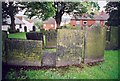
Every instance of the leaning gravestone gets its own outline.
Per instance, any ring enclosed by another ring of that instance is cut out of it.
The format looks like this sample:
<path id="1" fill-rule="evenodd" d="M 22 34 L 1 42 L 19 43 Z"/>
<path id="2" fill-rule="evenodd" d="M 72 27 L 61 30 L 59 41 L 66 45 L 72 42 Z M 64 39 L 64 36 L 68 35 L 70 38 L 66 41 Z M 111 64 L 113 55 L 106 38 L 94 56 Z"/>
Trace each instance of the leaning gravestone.
<path id="1" fill-rule="evenodd" d="M 82 51 L 83 46 L 84 48 L 83 41 L 83 31 L 79 30 L 64 29 L 58 29 L 57 34 L 57 47 L 56 62 L 56 66 L 60 66 L 73 65 L 79 64 L 81 63 Z"/>
<path id="2" fill-rule="evenodd" d="M 46 48 L 56 48 L 57 42 L 57 30 L 49 30 L 48 32 L 47 30 L 45 36 L 46 40 Z"/>
<path id="3" fill-rule="evenodd" d="M 86 28 L 85 37 L 85 52 L 84 59 L 84 63 L 88 63 L 95 62 L 103 61 L 104 60 L 103 56 L 104 57 L 105 41 L 106 37 L 106 28 L 104 27 L 98 26 L 100 25 L 93 25 L 95 26 L 88 27 Z"/>

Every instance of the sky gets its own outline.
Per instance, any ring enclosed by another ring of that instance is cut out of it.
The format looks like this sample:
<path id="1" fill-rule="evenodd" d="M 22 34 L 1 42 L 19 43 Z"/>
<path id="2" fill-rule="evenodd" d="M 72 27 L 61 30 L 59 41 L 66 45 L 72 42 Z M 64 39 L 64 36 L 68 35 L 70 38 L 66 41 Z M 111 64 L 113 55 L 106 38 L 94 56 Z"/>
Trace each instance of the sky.
<path id="1" fill-rule="evenodd" d="M 102 1 L 98 1 L 98 3 L 100 7 L 100 11 L 105 10 L 103 7 L 108 3 L 104 0 L 100 0 Z"/>

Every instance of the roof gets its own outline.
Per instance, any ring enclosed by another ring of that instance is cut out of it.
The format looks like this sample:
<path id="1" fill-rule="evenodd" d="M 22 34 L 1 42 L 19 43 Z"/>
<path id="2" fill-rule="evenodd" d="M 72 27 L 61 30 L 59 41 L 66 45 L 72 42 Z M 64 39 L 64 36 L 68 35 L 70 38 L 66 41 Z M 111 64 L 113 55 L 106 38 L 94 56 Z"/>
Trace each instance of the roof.
<path id="1" fill-rule="evenodd" d="M 23 17 L 21 16 L 15 16 L 22 21 Z"/>
<path id="2" fill-rule="evenodd" d="M 43 22 L 43 23 L 48 24 L 55 24 L 55 22 L 56 22 L 54 18 L 50 18 L 44 21 Z"/>
<path id="3" fill-rule="evenodd" d="M 23 24 L 25 23 L 19 19 L 20 18 L 15 17 L 15 23 L 16 25 Z M 6 20 L 6 24 L 11 24 L 11 22 L 10 18 L 7 18 Z"/>
<path id="4" fill-rule="evenodd" d="M 109 15 L 102 11 L 100 14 L 93 15 L 93 16 L 89 14 L 83 14 L 83 16 L 78 16 L 74 17 L 74 16 L 70 19 L 81 20 L 81 19 L 84 20 L 107 20 L 109 17 Z"/>

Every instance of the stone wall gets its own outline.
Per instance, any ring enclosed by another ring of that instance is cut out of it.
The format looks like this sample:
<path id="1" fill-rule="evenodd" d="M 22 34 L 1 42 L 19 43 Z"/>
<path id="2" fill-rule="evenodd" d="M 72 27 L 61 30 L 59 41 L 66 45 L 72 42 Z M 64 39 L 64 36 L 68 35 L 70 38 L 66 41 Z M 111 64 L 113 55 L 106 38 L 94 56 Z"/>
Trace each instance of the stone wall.
<path id="1" fill-rule="evenodd" d="M 104 59 L 104 52 L 105 46 L 106 32 L 106 28 L 104 27 L 102 27 L 98 25 L 97 26 L 87 27 L 85 33 L 85 41 L 84 39 L 85 43 L 85 47 L 84 51 L 85 49 L 84 59 L 84 63 L 88 63 L 93 62 L 103 61 Z"/>
<path id="2" fill-rule="evenodd" d="M 41 66 L 42 49 L 42 41 L 32 40 L 22 40 L 18 39 L 20 40 L 16 39 L 6 39 L 6 47 L 7 57 L 6 57 L 8 65 L 9 64 L 15 65 L 19 65 L 34 66 Z"/>
<path id="3" fill-rule="evenodd" d="M 84 45 L 83 44 L 83 31 L 78 30 L 64 29 L 58 29 L 57 34 L 57 51 L 56 55 L 57 53 L 56 58 L 56 66 L 60 66 L 73 65 L 80 64 L 81 62 L 82 53 L 82 49 Z"/>

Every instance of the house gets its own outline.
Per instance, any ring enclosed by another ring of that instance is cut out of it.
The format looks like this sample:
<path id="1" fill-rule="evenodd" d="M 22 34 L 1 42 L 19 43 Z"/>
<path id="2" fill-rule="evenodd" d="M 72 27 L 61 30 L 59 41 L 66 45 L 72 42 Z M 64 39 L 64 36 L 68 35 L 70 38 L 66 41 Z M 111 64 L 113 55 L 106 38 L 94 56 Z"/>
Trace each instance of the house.
<path id="1" fill-rule="evenodd" d="M 81 16 L 72 17 L 70 23 L 70 24 L 72 27 L 79 26 L 83 27 L 84 26 L 90 26 L 96 23 L 100 23 L 103 27 L 105 25 L 105 21 L 106 23 L 108 18 L 109 18 L 109 15 L 102 11 L 100 14 L 93 15 L 93 16 L 88 14 L 84 14 L 80 17 Z"/>
<path id="2" fill-rule="evenodd" d="M 18 18 L 23 22 L 25 23 L 20 27 L 19 28 L 20 32 L 25 32 L 25 28 L 26 26 L 26 31 L 29 32 L 33 30 L 34 23 L 33 20 L 26 18 L 28 17 L 22 16 L 15 16 Z"/>
<path id="3" fill-rule="evenodd" d="M 56 29 L 57 27 L 57 26 L 56 22 L 54 18 L 48 18 L 47 20 L 43 21 L 43 28 L 46 30 L 52 29 Z"/>
<path id="4" fill-rule="evenodd" d="M 34 22 L 35 20 L 28 19 L 27 17 L 23 16 L 15 16 L 15 27 L 16 31 L 17 29 L 21 32 L 25 32 L 29 32 L 33 30 Z M 6 22 L 7 23 L 2 25 L 2 30 L 8 31 L 8 28 L 10 28 L 11 21 L 10 18 L 9 18 L 5 20 Z M 26 27 L 26 31 L 25 31 L 25 27 Z"/>
<path id="5" fill-rule="evenodd" d="M 8 28 L 10 28 L 11 21 L 10 18 L 8 18 L 4 21 L 6 21 L 6 23 L 2 25 L 2 30 L 7 31 L 8 31 Z M 15 19 L 15 26 L 16 30 L 22 26 L 20 25 L 22 25 L 26 24 L 18 18 L 16 16 Z"/>

